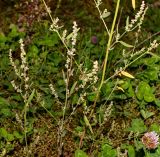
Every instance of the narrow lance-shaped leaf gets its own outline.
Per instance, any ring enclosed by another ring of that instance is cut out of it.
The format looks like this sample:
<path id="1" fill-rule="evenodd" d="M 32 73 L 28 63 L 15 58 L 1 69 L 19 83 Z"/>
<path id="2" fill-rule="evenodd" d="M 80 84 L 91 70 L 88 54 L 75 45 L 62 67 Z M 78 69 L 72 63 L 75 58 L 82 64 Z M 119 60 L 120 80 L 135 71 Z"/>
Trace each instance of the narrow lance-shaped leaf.
<path id="1" fill-rule="evenodd" d="M 88 119 L 84 114 L 84 120 L 87 127 L 88 125 L 90 132 L 91 130 L 92 135 L 93 133 L 93 131 Z"/>
<path id="2" fill-rule="evenodd" d="M 73 37 L 73 32 L 69 34 L 66 38 L 68 40 Z M 77 32 L 81 29 L 79 28 L 78 28 Z"/>
<path id="3" fill-rule="evenodd" d="M 133 80 L 134 76 L 128 73 L 129 72 L 121 71 L 120 74 L 129 78 L 132 78 Z"/>
<path id="4" fill-rule="evenodd" d="M 120 43 L 124 46 L 130 48 L 134 47 L 132 46 L 134 45 L 131 45 L 122 41 L 117 41 Z"/>
<path id="5" fill-rule="evenodd" d="M 132 0 L 132 6 L 135 11 L 135 0 Z"/>
<path id="6" fill-rule="evenodd" d="M 126 28 L 128 28 L 129 24 L 129 15 L 126 20 Z"/>
<path id="7" fill-rule="evenodd" d="M 29 97 L 27 101 L 27 104 L 29 104 L 32 100 L 34 96 L 35 92 L 35 89 L 34 89 Z"/>
<path id="8" fill-rule="evenodd" d="M 77 85 L 77 80 L 72 86 L 70 92 L 70 96 L 74 93 L 76 85 Z"/>
<path id="9" fill-rule="evenodd" d="M 125 92 L 123 88 L 118 86 L 117 85 L 117 89 L 122 91 Z"/>

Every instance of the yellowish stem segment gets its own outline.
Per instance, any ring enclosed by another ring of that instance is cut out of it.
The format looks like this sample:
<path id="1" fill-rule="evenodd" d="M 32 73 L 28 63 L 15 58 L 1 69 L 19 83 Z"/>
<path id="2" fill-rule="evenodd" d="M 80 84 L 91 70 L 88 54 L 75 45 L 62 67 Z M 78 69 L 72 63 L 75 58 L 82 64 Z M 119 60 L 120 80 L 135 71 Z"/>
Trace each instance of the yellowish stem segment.
<path id="1" fill-rule="evenodd" d="M 106 70 L 108 58 L 110 48 L 113 36 L 113 34 L 115 26 L 118 13 L 119 8 L 120 0 L 117 0 L 117 3 L 114 17 L 111 30 L 108 41 L 106 49 L 106 53 L 104 63 L 102 76 L 100 84 L 98 90 L 95 101 L 94 100 L 93 110 L 91 112 L 90 117 L 92 116 L 94 108 L 96 107 L 96 103 L 98 99 L 100 91 L 104 82 Z"/>

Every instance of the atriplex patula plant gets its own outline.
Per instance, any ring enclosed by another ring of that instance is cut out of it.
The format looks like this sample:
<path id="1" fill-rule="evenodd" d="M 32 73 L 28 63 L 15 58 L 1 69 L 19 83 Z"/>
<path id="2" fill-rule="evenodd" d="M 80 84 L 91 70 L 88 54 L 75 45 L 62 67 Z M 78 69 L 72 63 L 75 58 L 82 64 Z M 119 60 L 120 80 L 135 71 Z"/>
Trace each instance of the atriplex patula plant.
<path id="1" fill-rule="evenodd" d="M 28 74 L 28 70 L 29 70 L 28 64 L 26 56 L 26 53 L 24 49 L 24 44 L 22 39 L 19 40 L 20 45 L 21 55 L 20 54 L 21 62 L 21 66 L 20 64 L 18 68 L 17 66 L 13 59 L 12 55 L 12 51 L 10 48 L 9 55 L 10 62 L 14 70 L 17 77 L 17 81 L 16 80 L 12 80 L 11 83 L 16 92 L 20 94 L 23 99 L 24 103 L 24 109 L 21 116 L 20 117 L 17 113 L 16 118 L 19 123 L 20 123 L 22 130 L 23 128 L 25 139 L 26 147 L 25 151 L 28 155 L 28 151 L 27 134 L 27 111 L 29 110 L 29 106 L 34 95 L 34 91 L 36 90 L 30 91 L 30 85 L 29 81 L 30 79 Z M 19 83 L 18 81 L 19 79 L 20 81 Z"/>
<path id="2" fill-rule="evenodd" d="M 101 80 L 97 90 L 97 89 L 92 91 L 97 91 L 94 103 L 92 107 L 86 113 L 90 112 L 90 115 L 88 119 L 84 111 L 84 120 L 86 124 L 89 128 L 92 133 L 93 133 L 92 127 L 91 127 L 90 123 L 90 119 L 94 116 L 94 112 L 96 105 L 98 99 L 103 85 L 105 83 L 116 76 L 123 75 L 130 78 L 135 78 L 125 70 L 129 67 L 129 66 L 145 55 L 148 54 L 152 55 L 151 51 L 156 48 L 159 45 L 155 39 L 151 44 L 150 44 L 148 48 L 141 48 L 140 50 L 136 50 L 138 41 L 139 36 L 138 36 L 141 31 L 141 26 L 142 24 L 148 7 L 146 7 L 145 3 L 143 0 L 139 11 L 135 16 L 135 18 L 130 21 L 128 17 L 126 21 L 126 25 L 124 28 L 124 32 L 120 35 L 119 31 L 118 23 L 116 28 L 116 22 L 118 17 L 118 13 L 120 5 L 120 0 L 117 0 L 117 3 L 114 17 L 111 29 L 107 28 L 107 23 L 105 23 L 105 18 L 111 14 L 106 9 L 102 12 L 100 8 L 101 3 L 103 2 L 100 0 L 94 0 L 97 9 L 100 15 L 100 19 L 101 19 L 105 27 L 109 37 L 107 42 L 106 49 L 105 58 L 103 63 L 103 67 Z M 74 40 L 76 37 L 78 29 L 77 28 L 75 29 L 76 25 L 74 21 L 73 32 L 73 33 L 66 37 L 66 29 L 61 35 L 60 31 L 61 32 L 60 28 L 57 23 L 58 23 L 58 18 L 53 19 L 51 13 L 50 9 L 47 6 L 44 0 L 43 1 L 43 2 L 50 17 L 52 21 L 51 30 L 57 33 L 62 42 L 66 48 L 67 50 L 67 58 L 66 67 L 67 69 L 66 74 L 63 72 L 64 79 L 66 84 L 66 97 L 65 104 L 63 110 L 63 117 L 61 126 L 61 130 L 63 131 L 64 119 L 65 111 L 68 104 L 68 100 L 70 96 L 70 95 L 74 89 L 78 90 L 77 83 L 78 85 L 77 81 L 73 84 L 72 89 L 72 90 L 69 90 L 70 77 L 73 75 L 74 69 L 72 66 L 74 62 L 83 75 L 81 75 L 83 81 L 79 88 L 83 88 L 84 85 L 86 85 L 87 81 L 92 80 L 91 78 L 97 76 L 94 76 L 97 72 L 97 70 L 95 70 L 95 74 L 94 73 L 93 71 L 91 74 L 86 75 L 84 69 L 82 73 L 81 65 L 78 65 L 74 59 L 75 51 L 75 44 Z M 111 76 L 107 76 L 106 78 L 106 72 L 108 57 L 109 53 L 114 49 L 117 44 L 121 44 L 127 48 L 123 50 L 123 56 L 122 60 L 123 62 L 123 66 L 118 69 L 116 69 L 114 74 Z M 122 38 L 128 33 L 135 30 L 137 29 L 135 43 L 132 45 L 122 41 Z M 86 93 L 81 92 L 79 100 L 77 104 L 79 104 L 79 101 L 83 102 L 87 101 L 84 99 L 86 95 Z M 70 45 L 68 45 L 68 41 L 67 41 L 69 37 L 70 37 L 72 41 Z M 97 64 L 96 62 L 95 62 L 94 63 L 95 68 Z M 97 78 L 94 82 L 95 83 L 97 82 Z M 62 138 L 60 142 L 61 144 L 62 142 Z M 75 109 L 74 107 L 73 112 Z M 128 53 L 125 52 L 128 51 Z"/>
<path id="3" fill-rule="evenodd" d="M 58 18 L 53 19 L 51 15 L 51 11 L 47 6 L 44 0 L 42 0 L 50 17 L 52 22 L 50 29 L 50 31 L 56 32 L 63 44 L 66 49 L 66 54 L 61 55 L 66 58 L 63 71 L 61 73 L 63 77 L 65 84 L 65 100 L 60 100 L 58 93 L 55 89 L 53 83 L 50 84 L 49 87 L 53 96 L 55 97 L 57 104 L 60 104 L 62 108 L 62 117 L 57 120 L 58 124 L 58 134 L 57 138 L 58 152 L 58 156 L 62 155 L 63 143 L 64 132 L 65 128 L 65 124 L 69 121 L 71 116 L 76 113 L 76 110 L 79 105 L 83 105 L 84 120 L 86 127 L 88 127 L 91 133 L 94 134 L 94 132 L 91 124 L 91 120 L 97 120 L 95 110 L 97 103 L 97 101 L 100 95 L 103 84 L 116 76 L 123 75 L 130 78 L 135 78 L 125 70 L 136 61 L 145 55 L 148 54 L 152 55 L 151 51 L 159 46 L 155 40 L 150 44 L 148 48 L 143 48 L 137 51 L 138 35 L 141 30 L 141 26 L 147 9 L 143 0 L 140 10 L 136 15 L 134 19 L 130 21 L 128 17 L 126 21 L 126 25 L 124 28 L 124 33 L 120 34 L 118 28 L 118 24 L 115 28 L 118 15 L 120 0 L 117 0 L 117 4 L 112 26 L 111 29 L 108 28 L 104 18 L 110 15 L 109 14 L 106 9 L 102 13 L 100 9 L 101 1 L 102 0 L 94 1 L 97 8 L 100 14 L 100 17 L 105 27 L 109 37 L 107 43 L 105 57 L 103 64 L 102 75 L 100 80 L 98 80 L 97 74 L 100 70 L 99 68 L 98 61 L 93 61 L 93 68 L 89 70 L 84 67 L 83 63 L 78 64 L 75 59 L 76 51 L 77 37 L 79 29 L 76 22 L 73 22 L 72 32 L 67 36 L 67 30 L 62 30 L 63 26 L 59 26 L 58 22 L 60 22 Z M 20 87 L 16 85 L 15 81 L 11 82 L 16 91 L 21 94 L 24 100 L 25 105 L 24 110 L 24 128 L 26 145 L 27 147 L 27 111 L 29 107 L 29 104 L 32 99 L 34 94 L 34 89 L 31 93 L 28 86 L 30 86 L 28 72 L 29 68 L 26 59 L 26 54 L 23 47 L 24 47 L 22 39 L 20 40 L 21 48 L 21 57 L 22 63 L 20 67 L 21 68 L 17 68 L 13 60 L 11 50 L 10 53 L 10 61 L 18 78 L 21 80 L 22 84 Z M 123 59 L 122 57 L 123 66 L 116 69 L 114 74 L 111 76 L 106 76 L 106 71 L 108 58 L 109 54 L 118 44 L 122 44 L 127 48 L 122 51 Z M 114 102 L 111 102 L 107 108 L 103 105 L 99 106 L 104 112 L 104 119 L 100 125 L 99 123 L 99 129 L 97 130 L 98 136 L 101 134 L 105 121 L 109 120 Z M 123 37 L 128 33 L 135 30 L 136 28 L 137 30 L 135 43 L 132 45 L 122 41 L 122 37 Z M 89 107 L 86 105 L 87 99 L 86 101 L 87 92 L 93 92 L 97 94 L 94 98 L 94 104 Z M 78 93 L 78 98 L 75 97 L 76 105 L 72 103 L 71 99 L 73 94 Z M 70 115 L 66 117 L 67 109 L 71 110 Z M 113 93 L 117 86 L 116 84 L 109 96 Z M 77 80 L 72 79 L 74 75 Z"/>

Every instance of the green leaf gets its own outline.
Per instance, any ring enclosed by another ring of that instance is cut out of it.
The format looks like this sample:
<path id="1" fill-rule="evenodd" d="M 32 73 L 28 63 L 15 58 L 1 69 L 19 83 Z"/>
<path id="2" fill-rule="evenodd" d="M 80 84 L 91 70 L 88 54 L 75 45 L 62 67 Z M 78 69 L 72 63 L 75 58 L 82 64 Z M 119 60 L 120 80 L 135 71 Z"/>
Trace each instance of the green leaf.
<path id="1" fill-rule="evenodd" d="M 44 51 L 40 53 L 40 58 L 45 59 L 46 59 L 47 55 L 49 52 L 48 51 Z"/>
<path id="2" fill-rule="evenodd" d="M 117 41 L 120 43 L 124 46 L 130 48 L 134 47 L 133 46 L 133 45 L 128 44 L 122 41 Z"/>
<path id="3" fill-rule="evenodd" d="M 33 90 L 27 101 L 27 104 L 31 104 L 29 103 L 31 102 L 33 98 L 35 93 L 35 89 L 33 89 Z"/>
<path id="4" fill-rule="evenodd" d="M 147 102 L 151 102 L 155 100 L 155 95 L 151 93 L 145 93 L 144 96 L 144 100 Z"/>
<path id="5" fill-rule="evenodd" d="M 140 149 L 144 148 L 144 146 L 142 142 L 136 139 L 134 141 L 134 145 L 136 149 L 136 151 L 140 150 Z"/>
<path id="6" fill-rule="evenodd" d="M 7 105 L 8 107 L 9 104 L 7 100 L 2 97 L 0 97 L 0 108 L 2 106 L 6 106 Z"/>
<path id="7" fill-rule="evenodd" d="M 75 153 L 75 157 L 88 157 L 88 156 L 84 151 L 80 150 L 76 150 Z"/>
<path id="8" fill-rule="evenodd" d="M 64 79 L 59 79 L 57 83 L 60 87 L 61 86 L 65 85 L 65 83 Z"/>
<path id="9" fill-rule="evenodd" d="M 134 147 L 130 145 L 129 147 L 128 145 L 128 156 L 131 157 L 136 157 L 135 151 Z"/>
<path id="10" fill-rule="evenodd" d="M 150 117 L 154 115 L 154 113 L 152 112 L 146 111 L 142 109 L 141 111 L 140 109 L 140 112 L 144 119 L 148 119 Z"/>
<path id="11" fill-rule="evenodd" d="M 57 43 L 58 45 L 59 40 L 58 36 L 55 34 L 53 34 L 49 36 L 45 36 L 41 39 L 37 39 L 39 40 L 35 41 L 37 45 L 50 46 L 51 47 L 56 45 Z"/>
<path id="12" fill-rule="evenodd" d="M 23 138 L 23 134 L 22 136 L 18 131 L 14 131 L 13 134 L 17 139 L 22 139 Z"/>
<path id="13" fill-rule="evenodd" d="M 79 99 L 78 94 L 74 94 L 72 98 L 72 104 L 77 104 L 78 100 Z"/>
<path id="14" fill-rule="evenodd" d="M 159 68 L 158 70 L 156 69 L 151 69 L 151 70 L 147 72 L 150 79 L 151 80 L 158 80 L 158 78 Z"/>
<path id="15" fill-rule="evenodd" d="M 152 92 L 152 90 L 148 83 L 144 82 L 140 82 L 137 89 L 136 94 L 136 95 L 139 100 L 143 100 L 143 99 L 147 102 L 151 102 L 155 100 L 155 96 L 154 95 Z"/>
<path id="16" fill-rule="evenodd" d="M 12 24 L 10 25 L 11 31 L 8 36 L 12 38 L 15 37 L 19 36 L 18 35 L 18 30 L 16 25 Z"/>
<path id="17" fill-rule="evenodd" d="M 114 86 L 113 82 L 109 81 L 107 83 L 103 84 L 102 89 L 101 90 L 104 96 L 104 98 L 105 96 L 107 100 L 108 98 L 108 97 L 112 91 L 114 87 Z M 123 87 L 122 86 L 122 88 L 123 88 Z M 125 88 L 124 87 L 124 89 L 125 89 Z"/>
<path id="18" fill-rule="evenodd" d="M 5 128 L 0 128 L 0 137 L 6 138 L 4 139 L 8 141 L 13 141 L 14 139 L 14 135 L 13 134 L 9 134 Z"/>
<path id="19" fill-rule="evenodd" d="M 6 140 L 9 141 L 13 141 L 14 139 L 14 135 L 12 134 L 7 134 Z"/>
<path id="20" fill-rule="evenodd" d="M 87 98 L 88 100 L 93 102 L 96 98 L 97 93 L 95 92 L 91 92 L 93 93 L 89 93 L 87 96 Z"/>
<path id="21" fill-rule="evenodd" d="M 134 95 L 134 91 L 131 84 L 130 83 L 128 90 L 128 95 L 129 97 L 133 97 Z"/>
<path id="22" fill-rule="evenodd" d="M 130 81 L 124 80 L 126 81 L 120 82 L 120 86 L 124 89 L 125 89 L 125 90 L 129 88 L 130 84 Z"/>
<path id="23" fill-rule="evenodd" d="M 86 126 L 88 126 L 90 130 L 90 131 L 93 135 L 93 131 L 89 121 L 87 117 L 84 115 L 84 119 Z"/>
<path id="24" fill-rule="evenodd" d="M 27 55 L 30 57 L 34 58 L 38 58 L 39 57 L 38 54 L 39 51 L 36 45 L 33 45 L 29 47 L 29 51 Z"/>
<path id="25" fill-rule="evenodd" d="M 80 126 L 77 126 L 75 129 L 76 132 L 82 132 L 84 128 Z"/>
<path id="26" fill-rule="evenodd" d="M 2 108 L 0 111 L 0 116 L 1 114 L 4 115 L 5 117 L 9 117 L 12 116 L 12 113 L 10 109 L 8 108 Z"/>
<path id="27" fill-rule="evenodd" d="M 150 130 L 152 131 L 156 131 L 154 132 L 160 133 L 160 128 L 159 124 L 153 123 L 152 125 L 151 123 Z"/>
<path id="28" fill-rule="evenodd" d="M 5 35 L 1 33 L 0 34 L 0 43 L 5 43 L 7 39 L 7 37 L 5 37 Z"/>
<path id="29" fill-rule="evenodd" d="M 104 144 L 102 147 L 102 157 L 117 157 L 117 154 L 116 149 L 113 149 L 112 146 L 108 145 L 109 144 Z"/>
<path id="30" fill-rule="evenodd" d="M 72 86 L 70 92 L 70 94 L 71 96 L 74 92 L 75 88 L 77 84 L 77 80 Z"/>
<path id="31" fill-rule="evenodd" d="M 159 99 L 155 99 L 155 103 L 159 108 L 160 106 L 160 100 Z"/>
<path id="32" fill-rule="evenodd" d="M 0 128 L 0 137 L 6 138 L 8 134 L 8 133 L 5 128 Z"/>
<path id="33" fill-rule="evenodd" d="M 143 100 L 144 92 L 146 83 L 145 82 L 141 82 L 138 86 L 136 93 L 136 95 L 139 100 Z"/>
<path id="34" fill-rule="evenodd" d="M 145 125 L 143 120 L 141 119 L 133 119 L 131 123 L 131 127 L 126 130 L 136 132 L 142 133 L 146 131 L 147 129 L 147 127 Z"/>

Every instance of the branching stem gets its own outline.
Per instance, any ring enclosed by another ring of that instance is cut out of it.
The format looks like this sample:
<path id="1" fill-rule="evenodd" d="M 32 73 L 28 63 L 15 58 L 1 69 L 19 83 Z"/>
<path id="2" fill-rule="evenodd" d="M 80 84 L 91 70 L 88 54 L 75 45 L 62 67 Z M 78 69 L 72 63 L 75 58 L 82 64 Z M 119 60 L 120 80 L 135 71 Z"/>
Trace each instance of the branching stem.
<path id="1" fill-rule="evenodd" d="M 90 117 L 91 119 L 95 106 L 96 108 L 96 103 L 98 99 L 100 91 L 104 82 L 105 77 L 106 69 L 108 58 L 110 48 L 113 36 L 113 34 L 114 30 L 117 17 L 119 8 L 120 0 L 118 0 L 117 3 L 114 17 L 112 25 L 111 32 L 109 33 L 109 37 L 106 49 L 106 54 L 105 56 L 103 69 L 101 81 L 96 95 L 96 98 L 93 105 L 93 110 L 91 112 Z"/>

